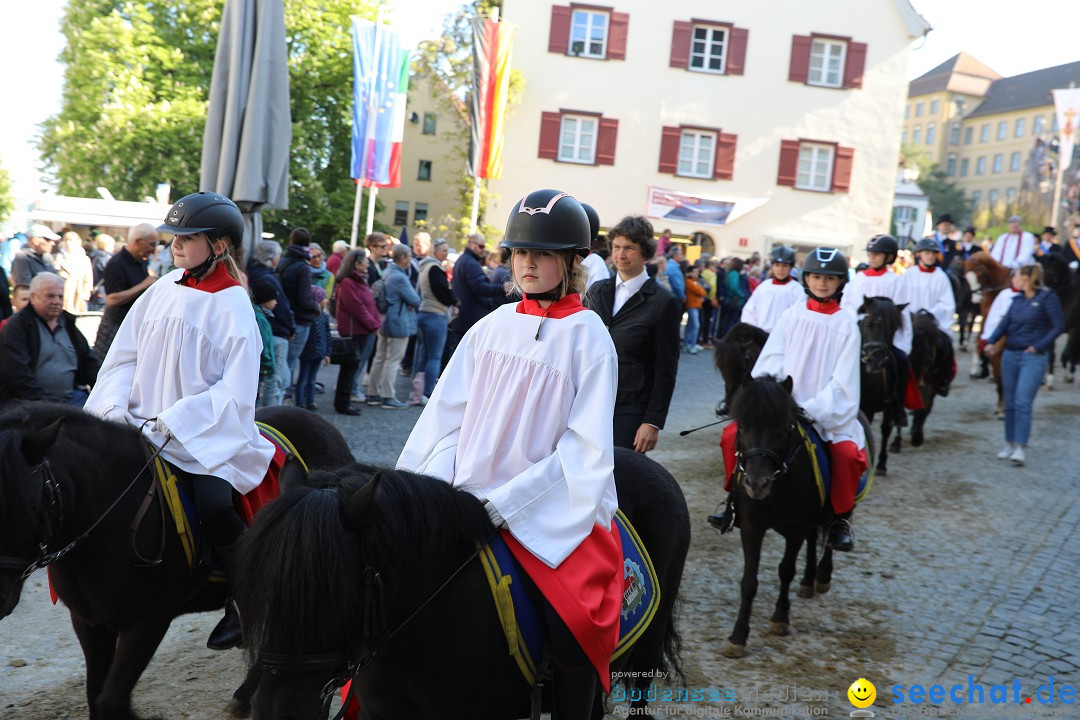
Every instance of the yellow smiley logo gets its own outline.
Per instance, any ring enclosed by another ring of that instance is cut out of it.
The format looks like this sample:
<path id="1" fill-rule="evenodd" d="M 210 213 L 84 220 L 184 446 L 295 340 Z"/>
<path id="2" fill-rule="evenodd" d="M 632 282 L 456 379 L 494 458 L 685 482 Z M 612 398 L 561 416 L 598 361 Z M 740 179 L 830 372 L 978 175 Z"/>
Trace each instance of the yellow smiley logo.
<path id="1" fill-rule="evenodd" d="M 848 698 L 852 705 L 861 709 L 866 708 L 873 704 L 876 698 L 876 688 L 872 683 L 864 678 L 860 678 L 848 688 Z"/>

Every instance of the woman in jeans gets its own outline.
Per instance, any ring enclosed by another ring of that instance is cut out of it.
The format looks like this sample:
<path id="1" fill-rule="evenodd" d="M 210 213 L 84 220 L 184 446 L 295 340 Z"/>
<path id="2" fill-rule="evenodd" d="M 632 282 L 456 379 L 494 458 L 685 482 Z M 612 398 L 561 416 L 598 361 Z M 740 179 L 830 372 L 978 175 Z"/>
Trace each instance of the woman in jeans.
<path id="1" fill-rule="evenodd" d="M 418 389 L 421 375 L 423 383 L 422 395 L 409 403 L 425 405 L 435 387 L 441 368 L 441 361 L 447 337 L 449 308 L 457 303 L 443 266 L 449 252 L 449 247 L 446 241 L 440 238 L 435 242 L 431 255 L 423 260 L 420 265 L 417 289 L 421 299 L 417 317 L 418 338 L 416 355 L 414 359 L 414 388 Z"/>
<path id="2" fill-rule="evenodd" d="M 991 356 L 995 351 L 993 344 L 1002 337 L 1007 337 L 1002 359 L 1002 381 L 1005 404 L 1005 447 L 996 455 L 1000 459 L 1008 459 L 1015 465 L 1023 465 L 1032 422 L 1032 407 L 1034 398 L 1048 369 L 1048 353 L 1052 351 L 1054 341 L 1064 330 L 1064 321 L 1062 307 L 1055 293 L 1043 287 L 1041 265 L 1027 265 L 1019 269 L 1015 284 L 1017 292 L 1004 318 L 987 341 L 986 353 Z"/>
<path id="3" fill-rule="evenodd" d="M 334 407 L 336 412 L 347 415 L 359 415 L 361 410 L 350 402 L 354 380 L 359 367 L 365 364 L 373 349 L 376 334 L 382 323 L 368 283 L 369 258 L 366 249 L 357 249 L 350 252 L 343 261 L 336 277 L 335 289 L 336 295 L 336 317 L 339 336 L 353 338 L 356 350 L 355 359 L 341 364 L 335 390 Z"/>

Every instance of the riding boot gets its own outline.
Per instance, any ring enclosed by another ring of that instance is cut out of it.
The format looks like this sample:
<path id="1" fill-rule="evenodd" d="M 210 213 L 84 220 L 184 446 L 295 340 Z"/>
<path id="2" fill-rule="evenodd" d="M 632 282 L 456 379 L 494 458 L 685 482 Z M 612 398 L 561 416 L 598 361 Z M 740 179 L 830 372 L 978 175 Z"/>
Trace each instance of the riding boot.
<path id="1" fill-rule="evenodd" d="M 734 527 L 738 527 L 737 517 L 734 500 L 734 490 L 728 494 L 724 504 L 724 508 L 722 512 L 718 514 L 712 514 L 707 517 L 708 523 L 722 534 L 729 532 Z"/>
<path id="2" fill-rule="evenodd" d="M 835 551 L 848 552 L 852 550 L 854 545 L 854 541 L 852 525 L 850 521 L 852 510 L 835 517 L 829 526 L 827 532 L 827 545 Z"/>
<path id="3" fill-rule="evenodd" d="M 553 685 L 554 707 L 553 720 L 589 720 L 592 716 L 597 686 L 597 673 L 592 664 L 587 662 L 581 666 L 572 667 L 553 662 Z"/>
<path id="4" fill-rule="evenodd" d="M 216 550 L 224 565 L 226 573 L 226 589 L 225 614 L 212 631 L 207 642 L 207 648 L 214 650 L 226 650 L 242 646 L 242 637 L 241 620 L 233 598 L 232 590 L 235 585 L 236 571 L 235 556 L 237 548 L 237 542 L 228 545 L 215 547 Z"/>

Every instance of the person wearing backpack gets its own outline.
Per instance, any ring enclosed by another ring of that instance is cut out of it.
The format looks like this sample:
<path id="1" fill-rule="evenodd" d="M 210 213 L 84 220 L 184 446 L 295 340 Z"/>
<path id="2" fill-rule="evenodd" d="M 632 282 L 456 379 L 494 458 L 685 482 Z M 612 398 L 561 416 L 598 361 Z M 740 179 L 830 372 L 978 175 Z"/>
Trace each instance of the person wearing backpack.
<path id="1" fill-rule="evenodd" d="M 371 406 L 379 405 L 387 409 L 402 409 L 408 406 L 396 398 L 394 386 L 409 338 L 417 332 L 417 310 L 421 302 L 420 296 L 412 286 L 408 274 L 412 256 L 408 246 L 398 244 L 393 246 L 391 253 L 391 261 L 383 272 L 382 283 L 377 300 L 377 306 L 386 306 L 385 317 L 377 341 L 375 356 L 368 383 L 367 404 Z"/>
<path id="2" fill-rule="evenodd" d="M 300 354 L 306 344 L 312 323 L 321 312 L 321 307 L 313 298 L 311 292 L 312 281 L 309 260 L 309 247 L 311 243 L 311 235 L 305 228 L 297 227 L 290 233 L 290 243 L 278 265 L 277 272 L 292 312 L 295 324 L 294 332 L 290 340 L 287 357 L 288 373 L 287 390 L 291 391 L 295 372 Z"/>

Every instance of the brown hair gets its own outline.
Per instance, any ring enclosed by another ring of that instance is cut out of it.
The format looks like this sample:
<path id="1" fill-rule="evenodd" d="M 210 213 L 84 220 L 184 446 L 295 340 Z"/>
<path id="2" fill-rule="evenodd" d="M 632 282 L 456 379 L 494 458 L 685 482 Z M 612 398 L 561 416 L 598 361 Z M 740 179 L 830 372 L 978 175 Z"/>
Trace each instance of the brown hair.
<path id="1" fill-rule="evenodd" d="M 354 273 L 357 266 L 368 256 L 368 252 L 362 248 L 358 248 L 351 251 L 347 254 L 342 262 L 335 279 L 336 282 L 340 282 Z"/>
<path id="2" fill-rule="evenodd" d="M 1022 266 L 1019 270 L 1020 274 L 1031 279 L 1033 284 L 1033 289 L 1040 289 L 1044 287 L 1043 282 L 1043 269 L 1041 265 L 1036 264 Z"/>
<path id="3" fill-rule="evenodd" d="M 588 269 L 579 262 L 580 256 L 576 249 L 563 249 L 549 251 L 555 256 L 563 261 L 560 265 L 561 282 L 556 290 L 561 298 L 574 293 L 583 295 L 588 285 Z M 504 249 L 504 265 L 510 271 L 511 279 L 506 288 L 508 295 L 514 292 L 525 295 L 513 273 L 512 258 L 514 249 Z"/>

